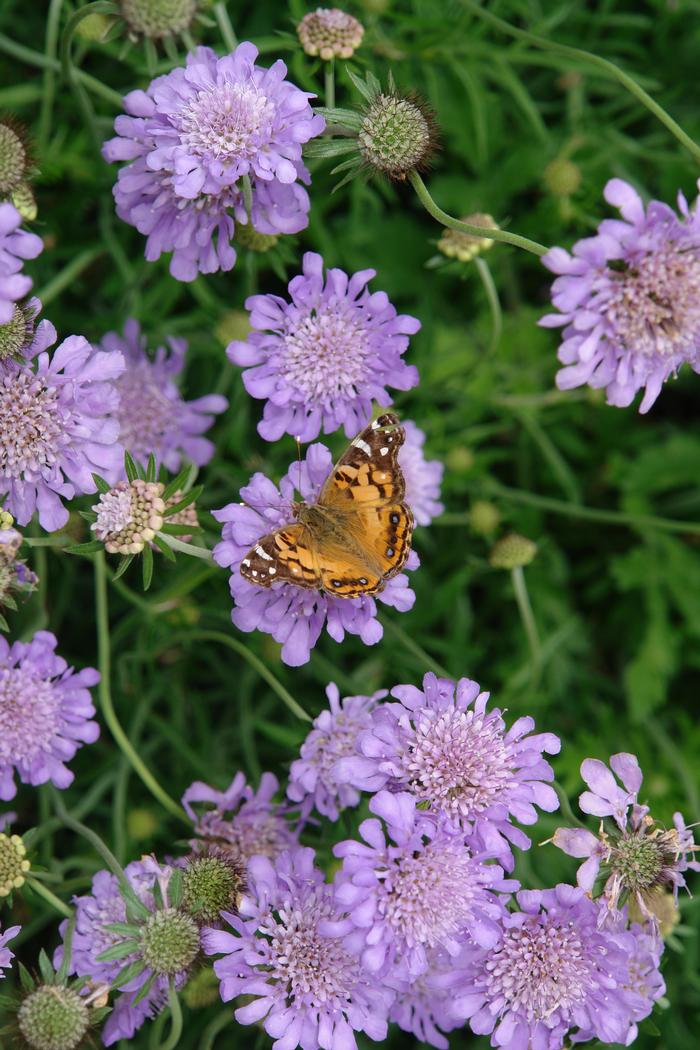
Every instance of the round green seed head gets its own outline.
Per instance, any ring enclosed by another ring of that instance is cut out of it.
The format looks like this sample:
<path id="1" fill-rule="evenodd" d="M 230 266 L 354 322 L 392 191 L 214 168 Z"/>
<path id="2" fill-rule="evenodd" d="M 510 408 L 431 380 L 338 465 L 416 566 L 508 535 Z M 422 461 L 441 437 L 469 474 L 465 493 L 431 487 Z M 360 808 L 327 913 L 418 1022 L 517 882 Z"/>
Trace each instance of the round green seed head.
<path id="1" fill-rule="evenodd" d="M 581 169 L 571 161 L 563 158 L 558 158 L 548 164 L 543 173 L 544 184 L 549 193 L 558 197 L 567 197 L 576 193 L 580 186 L 582 179 Z"/>
<path id="2" fill-rule="evenodd" d="M 88 1008 L 83 999 L 76 991 L 62 986 L 42 985 L 28 995 L 21 1004 L 18 1013 L 18 1026 L 21 1034 L 33 1050 L 73 1050 L 81 1041 L 89 1026 L 89 1017 Z"/>
<path id="3" fill-rule="evenodd" d="M 246 224 L 237 223 L 235 229 L 235 241 L 239 244 L 252 250 L 259 253 L 265 253 L 272 249 L 277 243 L 279 239 L 278 235 L 259 233 L 250 222 Z"/>
<path id="4" fill-rule="evenodd" d="M 655 887 L 664 867 L 664 849 L 661 841 L 650 836 L 624 835 L 615 845 L 611 859 L 611 866 L 621 878 L 625 887 L 634 892 L 647 891 Z"/>
<path id="5" fill-rule="evenodd" d="M 25 876 L 30 868 L 30 863 L 26 858 L 26 849 L 19 835 L 9 835 L 0 832 L 0 899 L 9 895 L 13 890 L 21 887 L 25 880 Z M 0 592 L 1 594 L 2 583 L 0 579 Z"/>
<path id="6" fill-rule="evenodd" d="M 0 121 L 0 198 L 7 198 L 25 179 L 28 162 L 28 155 L 26 146 L 18 126 L 10 121 Z"/>
<path id="7" fill-rule="evenodd" d="M 200 969 L 189 979 L 183 990 L 182 996 L 185 1003 L 190 1009 L 203 1009 L 219 1001 L 219 981 L 210 965 Z"/>
<path id="8" fill-rule="evenodd" d="M 471 531 L 478 535 L 488 536 L 494 533 L 500 524 L 501 516 L 500 512 L 497 506 L 489 501 L 483 500 L 477 500 L 472 503 L 469 512 L 469 524 Z"/>
<path id="9" fill-rule="evenodd" d="M 243 880 L 243 868 L 231 857 L 225 855 L 222 850 L 190 859 L 183 877 L 183 896 L 182 907 L 202 925 L 211 925 L 219 922 L 221 910 L 233 911 L 237 909 Z"/>
<path id="10" fill-rule="evenodd" d="M 505 536 L 498 540 L 492 549 L 489 557 L 489 561 L 492 567 L 506 570 L 510 570 L 528 565 L 534 559 L 537 549 L 536 543 L 521 535 L 514 533 Z"/>
<path id="11" fill-rule="evenodd" d="M 377 94 L 369 104 L 358 137 L 358 145 L 365 162 L 368 166 L 392 179 L 403 180 L 413 171 L 419 171 L 428 166 L 435 147 L 435 124 L 432 115 L 425 105 L 417 99 L 395 95 Z"/>
<path id="12" fill-rule="evenodd" d="M 180 33 L 188 29 L 197 11 L 197 0 L 121 0 L 121 14 L 131 30 L 138 35 L 154 39 Z"/>
<path id="13" fill-rule="evenodd" d="M 151 915 L 144 925 L 141 937 L 141 951 L 143 959 L 147 966 L 157 974 L 172 976 L 187 970 L 194 960 L 199 950 L 200 944 L 199 930 L 195 921 L 182 911 L 171 907 L 157 911 Z"/>
<path id="14" fill-rule="evenodd" d="M 19 305 L 15 304 L 12 318 L 7 323 L 0 325 L 0 361 L 15 359 L 21 361 L 25 350 L 31 345 L 34 333 L 34 327 L 33 318 Z"/>

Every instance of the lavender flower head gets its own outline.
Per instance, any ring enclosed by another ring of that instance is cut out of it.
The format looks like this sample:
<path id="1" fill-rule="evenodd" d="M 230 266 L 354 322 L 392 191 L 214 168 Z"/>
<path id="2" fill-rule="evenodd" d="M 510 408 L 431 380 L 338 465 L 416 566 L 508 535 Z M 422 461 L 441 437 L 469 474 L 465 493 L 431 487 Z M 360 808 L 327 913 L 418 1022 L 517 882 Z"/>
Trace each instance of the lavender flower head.
<path id="1" fill-rule="evenodd" d="M 467 1018 L 468 1006 L 472 975 L 469 963 L 474 949 L 464 946 L 455 957 L 441 949 L 434 949 L 427 954 L 427 971 L 416 977 L 411 977 L 406 967 L 399 966 L 389 975 L 388 984 L 396 992 L 389 1019 L 418 1040 L 442 1050 L 449 1050 L 449 1043 L 444 1034 L 464 1025 Z"/>
<path id="2" fill-rule="evenodd" d="M 300 803 L 302 817 L 307 818 L 313 809 L 332 821 L 338 820 L 340 811 L 358 805 L 361 793 L 354 786 L 337 780 L 335 768 L 339 760 L 355 754 L 357 737 L 366 724 L 371 712 L 379 699 L 387 695 L 384 689 L 369 696 L 352 696 L 341 699 L 337 686 L 332 682 L 325 690 L 330 706 L 321 712 L 314 721 L 312 729 L 301 746 L 299 759 L 292 762 L 286 794 L 293 802 Z"/>
<path id="3" fill-rule="evenodd" d="M 46 319 L 38 325 L 24 363 L 8 360 L 0 362 L 0 497 L 6 495 L 5 507 L 21 525 L 27 525 L 36 509 L 41 527 L 50 532 L 58 530 L 66 524 L 69 514 L 62 501 L 97 491 L 92 474 L 108 474 L 117 470 L 124 456 L 118 441 L 119 424 L 112 417 L 118 403 L 118 396 L 112 381 L 125 369 L 122 353 L 97 351 L 81 336 L 70 336 L 49 355 L 46 349 L 56 341 L 56 330 Z"/>
<path id="4" fill-rule="evenodd" d="M 218 565 L 231 569 L 230 589 L 234 604 L 231 621 L 242 631 L 262 630 L 282 644 L 282 660 L 290 666 L 306 664 L 325 624 L 328 634 L 337 642 L 342 642 L 346 632 L 360 636 L 365 645 L 376 644 L 382 637 L 383 629 L 377 618 L 376 600 L 369 596 L 347 599 L 281 582 L 263 588 L 244 579 L 239 572 L 240 563 L 250 549 L 262 536 L 294 520 L 294 492 L 298 489 L 304 501 L 312 503 L 316 500 L 333 466 L 331 452 L 320 443 L 309 446 L 304 462 L 292 464 L 278 489 L 265 475 L 257 472 L 239 493 L 244 503 L 231 503 L 212 515 L 223 524 L 222 541 L 214 548 L 213 555 Z M 388 581 L 384 590 L 376 596 L 381 601 L 402 611 L 411 609 L 416 595 L 409 589 L 407 577 L 401 574 Z M 412 551 L 405 567 L 411 569 L 418 565 L 418 557 Z"/>
<path id="5" fill-rule="evenodd" d="M 377 793 L 368 804 L 375 817 L 363 821 L 359 830 L 363 842 L 347 840 L 334 846 L 334 854 L 344 862 L 336 878 L 336 902 L 348 916 L 327 929 L 345 937 L 350 949 L 361 952 L 362 964 L 371 972 L 383 977 L 398 965 L 413 979 L 429 969 L 429 953 L 440 948 L 456 958 L 465 940 L 486 948 L 493 948 L 499 941 L 503 906 L 501 895 L 518 888 L 518 883 L 504 880 L 502 868 L 468 847 L 454 825 L 436 820 L 416 809 L 415 799 L 407 792 L 396 794 L 384 790 Z"/>
<path id="6" fill-rule="evenodd" d="M 123 935 L 106 928 L 110 924 L 127 922 L 127 910 L 116 875 L 102 869 L 93 877 L 91 894 L 74 897 L 76 923 L 73 935 L 70 972 L 89 979 L 94 982 L 111 984 L 123 968 L 137 959 L 135 953 L 105 962 L 100 956 L 123 940 Z M 134 1004 L 134 999 L 152 975 L 147 969 L 121 987 L 102 1031 L 102 1041 L 107 1047 L 122 1039 L 131 1039 L 144 1022 L 161 1011 L 167 1000 L 168 978 L 156 976 L 150 989 L 138 1003 Z M 148 857 L 142 861 L 130 863 L 125 870 L 127 881 L 132 890 L 150 912 L 154 907 L 153 888 L 158 878 L 167 883 L 167 869 L 161 869 Z M 59 966 L 63 958 L 63 946 L 59 946 L 54 957 L 54 965 Z M 65 936 L 67 922 L 62 922 L 60 929 L 61 935 Z"/>
<path id="7" fill-rule="evenodd" d="M 219 59 L 209 47 L 198 47 L 182 66 L 152 81 L 147 91 L 131 91 L 124 99 L 126 113 L 115 120 L 117 136 L 103 146 L 105 160 L 132 162 L 120 171 L 114 193 L 118 216 L 147 236 L 146 258 L 152 262 L 164 252 L 173 252 L 170 269 L 174 277 L 188 282 L 201 274 L 232 269 L 237 255 L 231 244 L 235 222 L 248 223 L 242 179 L 250 179 L 252 196 L 251 221 L 256 231 L 267 234 L 298 232 L 308 224 L 309 198 L 300 183 L 310 181 L 301 159 L 301 145 L 324 130 L 324 119 L 313 114 L 308 101 L 312 97 L 286 80 L 286 65 L 278 60 L 268 70 L 255 64 L 257 48 L 245 41 L 232 53 Z"/>
<path id="8" fill-rule="evenodd" d="M 271 773 L 263 773 L 257 792 L 247 784 L 243 772 L 238 772 L 227 789 L 221 792 L 199 781 L 191 784 L 182 797 L 182 804 L 193 825 L 197 838 L 190 842 L 195 852 L 204 849 L 209 844 L 216 843 L 233 851 L 239 859 L 246 861 L 254 855 L 263 855 L 274 859 L 283 851 L 296 845 L 296 833 L 284 817 L 284 810 L 272 800 L 280 787 L 277 778 Z M 201 812 L 194 806 L 203 802 L 208 807 Z"/>
<path id="9" fill-rule="evenodd" d="M 558 807 L 558 798 L 549 783 L 555 775 L 542 753 L 557 754 L 561 743 L 552 733 L 532 734 L 534 720 L 523 716 L 507 729 L 499 708 L 487 709 L 489 694 L 481 692 L 477 683 L 463 677 L 456 683 L 429 673 L 424 677 L 422 690 L 410 685 L 399 685 L 390 692 L 399 702 L 382 704 L 373 711 L 367 728 L 359 734 L 356 755 L 340 761 L 335 770 L 338 781 L 372 792 L 385 787 L 392 791 L 408 792 L 432 814 L 441 815 L 458 824 L 466 834 L 476 834 L 510 871 L 514 865 L 509 843 L 528 849 L 531 840 L 510 821 L 533 825 L 538 819 L 535 806 L 550 812 Z"/>
<path id="10" fill-rule="evenodd" d="M 257 295 L 245 300 L 253 330 L 246 342 L 232 341 L 226 351 L 232 362 L 246 367 L 242 377 L 249 395 L 266 401 L 258 432 L 268 441 L 276 441 L 285 432 L 306 442 L 344 426 L 347 437 L 352 437 L 371 421 L 373 400 L 383 407 L 393 404 L 387 388 L 406 390 L 418 385 L 418 370 L 402 361 L 408 346 L 408 337 L 421 327 L 418 319 L 397 313 L 384 292 L 370 292 L 367 285 L 377 272 L 368 269 L 349 276 L 340 269 L 330 269 L 324 277 L 322 256 L 308 252 L 303 256 L 303 273 L 293 278 L 288 285 L 290 302 L 276 295 Z"/>
<path id="11" fill-rule="evenodd" d="M 12 320 L 16 302 L 28 295 L 32 285 L 32 280 L 21 272 L 25 260 L 34 258 L 39 255 L 43 248 L 43 241 L 37 235 L 21 229 L 22 218 L 18 210 L 9 202 L 0 203 L 0 324 L 6 324 Z"/>
<path id="12" fill-rule="evenodd" d="M 542 258 L 545 265 L 558 276 L 552 287 L 552 300 L 559 313 L 547 315 L 539 322 L 546 327 L 565 326 L 558 357 L 564 366 L 557 375 L 557 386 L 563 390 L 587 384 L 594 388 L 606 388 L 608 404 L 623 407 L 630 405 L 639 390 L 644 390 L 639 412 L 648 412 L 665 382 L 686 361 L 697 373 L 700 369 L 700 214 L 697 207 L 691 210 L 682 194 L 678 195 L 679 216 L 666 204 L 653 200 L 646 208 L 636 191 L 623 180 L 611 179 L 603 190 L 606 201 L 620 209 L 622 219 L 603 220 L 596 236 L 577 242 L 571 255 L 562 248 L 553 248 Z"/>
<path id="13" fill-rule="evenodd" d="M 324 932 L 324 927 L 337 919 L 332 888 L 324 884 L 323 873 L 314 867 L 314 851 L 306 847 L 283 853 L 273 866 L 268 858 L 255 857 L 248 866 L 249 893 L 242 900 L 239 916 L 223 913 L 234 933 L 211 929 L 202 933 L 205 952 L 224 956 L 214 963 L 223 1002 L 245 995 L 250 1000 L 235 1011 L 235 1019 L 243 1025 L 261 1022 L 266 1032 L 274 1038 L 273 1050 L 292 1050 L 299 1045 L 308 1050 L 358 1050 L 354 1032 L 365 1032 L 372 1040 L 385 1040 L 387 1032 L 387 1013 L 391 995 L 363 970 L 357 956 L 348 950 L 340 938 Z"/>
<path id="14" fill-rule="evenodd" d="M 99 673 L 90 667 L 75 673 L 55 651 L 57 640 L 50 632 L 38 631 L 30 642 L 15 642 L 12 646 L 0 635 L 0 800 L 11 800 L 16 794 L 15 775 L 25 784 L 40 785 L 49 781 L 62 790 L 72 783 L 74 775 L 66 766 L 82 744 L 95 742 L 99 735 L 99 726 L 92 718 L 96 712 L 88 689 L 99 682 Z"/>
<path id="15" fill-rule="evenodd" d="M 406 501 L 413 512 L 417 525 L 428 526 L 433 519 L 443 513 L 445 507 L 440 501 L 440 490 L 445 466 L 439 460 L 426 460 L 424 453 L 425 434 L 411 420 L 404 420 L 402 424 L 407 438 L 399 450 L 398 460 L 404 476 L 406 488 Z"/>
<path id="16" fill-rule="evenodd" d="M 172 473 L 177 473 L 184 458 L 200 466 L 209 462 L 214 453 L 214 445 L 202 435 L 213 425 L 213 416 L 227 409 L 228 402 L 223 396 L 215 394 L 206 395 L 192 401 L 185 401 L 176 383 L 176 379 L 184 369 L 187 344 L 183 338 L 169 338 L 169 351 L 159 346 L 152 360 L 148 355 L 146 337 L 141 335 L 140 326 L 136 320 L 130 319 L 125 323 L 123 336 L 115 332 L 106 333 L 100 345 L 104 351 L 122 353 L 126 366 L 125 371 L 114 381 L 120 402 L 116 414 L 120 429 L 120 442 L 138 461 L 145 462 L 151 453 Z"/>
<path id="17" fill-rule="evenodd" d="M 4 933 L 0 929 L 0 979 L 4 978 L 3 970 L 9 968 L 14 957 L 14 953 L 6 946 L 20 931 L 21 927 L 18 925 L 6 929 Z"/>
<path id="18" fill-rule="evenodd" d="M 503 937 L 494 951 L 473 953 L 470 969 L 472 989 L 461 1001 L 475 1035 L 491 1034 L 491 1045 L 506 1050 L 525 1050 L 529 1047 L 559 1050 L 569 1034 L 578 1029 L 602 1042 L 625 1043 L 635 1014 L 639 1014 L 639 998 L 628 991 L 631 980 L 627 945 L 612 930 L 599 928 L 597 905 L 579 889 L 561 884 L 550 890 L 520 892 L 517 897 L 520 910 L 502 916 Z"/>
<path id="19" fill-rule="evenodd" d="M 603 892 L 609 915 L 613 917 L 628 897 L 632 897 L 645 917 L 654 921 L 654 898 L 661 890 L 672 890 L 676 901 L 679 889 L 686 886 L 684 873 L 688 870 L 700 871 L 700 862 L 692 859 L 697 846 L 680 813 L 674 814 L 674 829 L 665 829 L 650 816 L 648 806 L 639 804 L 638 797 L 642 782 L 642 773 L 636 757 L 628 753 L 620 753 L 610 757 L 610 768 L 597 759 L 585 759 L 581 766 L 581 774 L 589 789 L 580 795 L 579 804 L 582 811 L 601 818 L 598 836 L 583 828 L 558 828 L 551 841 L 568 855 L 584 859 L 577 873 L 577 884 L 587 892 L 591 892 L 599 875 L 606 877 Z"/>

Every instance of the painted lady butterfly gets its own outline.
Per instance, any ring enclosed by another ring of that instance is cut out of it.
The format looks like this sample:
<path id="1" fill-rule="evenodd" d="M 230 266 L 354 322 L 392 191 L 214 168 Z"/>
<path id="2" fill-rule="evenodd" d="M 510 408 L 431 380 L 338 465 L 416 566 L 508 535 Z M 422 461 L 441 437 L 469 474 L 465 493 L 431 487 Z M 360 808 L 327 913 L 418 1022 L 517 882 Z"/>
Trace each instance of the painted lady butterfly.
<path id="1" fill-rule="evenodd" d="M 385 583 L 400 572 L 410 552 L 414 521 L 411 510 L 404 501 L 405 483 L 398 461 L 399 450 L 405 439 L 405 432 L 395 415 L 387 413 L 375 420 L 353 440 L 326 480 L 316 503 L 298 503 L 293 506 L 296 521 L 261 538 L 241 562 L 239 571 L 246 580 L 264 587 L 280 581 L 346 598 L 375 594 L 384 588 Z"/>

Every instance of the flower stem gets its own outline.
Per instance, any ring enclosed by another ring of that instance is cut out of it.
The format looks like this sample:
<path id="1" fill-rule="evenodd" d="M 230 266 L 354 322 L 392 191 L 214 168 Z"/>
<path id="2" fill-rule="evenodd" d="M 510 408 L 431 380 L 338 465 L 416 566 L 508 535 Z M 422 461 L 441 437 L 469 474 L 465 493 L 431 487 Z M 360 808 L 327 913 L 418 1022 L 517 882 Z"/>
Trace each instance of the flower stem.
<path id="1" fill-rule="evenodd" d="M 36 294 L 44 307 L 52 301 L 66 288 L 102 253 L 103 249 L 99 247 L 87 249 L 79 254 L 42 288 Z"/>
<path id="2" fill-rule="evenodd" d="M 32 889 L 48 903 L 58 912 L 65 917 L 70 919 L 73 915 L 72 909 L 55 895 L 51 890 L 33 876 L 29 875 L 25 879 L 26 884 Z"/>
<path id="3" fill-rule="evenodd" d="M 47 146 L 50 130 L 54 98 L 55 94 L 56 69 L 49 65 L 44 68 L 42 99 L 39 122 L 38 139 L 40 153 L 44 152 Z M 58 46 L 60 16 L 64 0 L 51 0 L 46 21 L 45 54 L 48 58 L 55 58 Z"/>
<path id="4" fill-rule="evenodd" d="M 549 249 L 542 245 L 525 237 L 498 228 L 494 229 L 461 222 L 442 210 L 435 202 L 431 196 L 420 175 L 414 169 L 408 177 L 419 199 L 430 215 L 443 225 L 452 229 L 478 237 L 486 238 L 510 244 L 528 251 L 538 256 L 544 255 Z"/>
<path id="5" fill-rule="evenodd" d="M 96 613 L 98 648 L 98 664 L 100 672 L 100 680 L 98 690 L 103 716 L 117 744 L 145 785 L 169 813 L 189 825 L 189 821 L 180 806 L 171 798 L 145 764 L 135 750 L 117 718 L 112 699 L 110 678 L 111 674 L 111 659 L 108 611 L 107 577 L 104 554 L 100 552 L 94 556 Z"/>
<path id="6" fill-rule="evenodd" d="M 325 63 L 324 74 L 325 104 L 328 109 L 335 109 L 335 59 L 333 57 Z"/>
<path id="7" fill-rule="evenodd" d="M 236 49 L 238 42 L 233 27 L 228 14 L 225 2 L 217 2 L 214 6 L 214 13 L 223 40 L 230 53 Z"/>
<path id="8" fill-rule="evenodd" d="M 501 338 L 503 325 L 502 320 L 502 312 L 497 289 L 493 280 L 489 266 L 483 258 L 477 257 L 475 263 L 485 291 L 491 313 L 492 323 L 492 333 L 487 353 L 493 353 L 498 347 Z"/>
<path id="9" fill-rule="evenodd" d="M 476 0 L 461 0 L 462 4 L 473 14 L 511 36 L 525 41 L 536 47 L 581 60 L 603 70 L 615 79 L 646 107 L 693 155 L 700 162 L 700 147 L 660 105 L 629 75 L 612 62 L 588 51 L 546 39 L 512 25 L 483 8 Z"/>
<path id="10" fill-rule="evenodd" d="M 170 980 L 168 995 L 168 1002 L 170 1007 L 171 1025 L 167 1040 L 160 1045 L 159 1050 L 174 1050 L 180 1039 L 182 1032 L 182 1013 L 178 995 L 175 989 L 173 980 Z"/>
<path id="11" fill-rule="evenodd" d="M 166 533 L 158 533 L 159 537 L 163 540 L 174 550 L 181 553 L 204 560 L 210 564 L 216 565 L 210 550 L 187 543 L 180 540 L 176 537 Z"/>
<path id="12" fill-rule="evenodd" d="M 58 60 L 43 53 L 32 50 L 0 33 L 0 51 L 10 55 L 23 63 L 43 69 L 60 70 L 61 64 Z M 123 105 L 122 97 L 119 93 L 83 71 L 74 69 L 74 73 L 82 84 L 94 94 L 98 95 L 115 107 L 121 109 Z"/>
<path id="13" fill-rule="evenodd" d="M 538 682 L 541 670 L 542 657 L 539 636 L 529 596 L 522 566 L 517 566 L 511 570 L 511 575 L 516 601 L 528 642 L 531 655 L 531 684 L 533 688 Z"/>
<path id="14" fill-rule="evenodd" d="M 575 825 L 586 829 L 586 825 L 577 817 L 573 811 L 567 794 L 559 783 L 555 780 L 552 785 L 559 799 L 561 812 L 571 825 Z"/>
<path id="15" fill-rule="evenodd" d="M 102 858 L 107 866 L 122 883 L 127 880 L 123 869 L 111 851 L 97 833 L 93 831 L 69 813 L 56 789 L 53 789 L 54 804 L 57 816 L 61 823 L 88 841 Z"/>

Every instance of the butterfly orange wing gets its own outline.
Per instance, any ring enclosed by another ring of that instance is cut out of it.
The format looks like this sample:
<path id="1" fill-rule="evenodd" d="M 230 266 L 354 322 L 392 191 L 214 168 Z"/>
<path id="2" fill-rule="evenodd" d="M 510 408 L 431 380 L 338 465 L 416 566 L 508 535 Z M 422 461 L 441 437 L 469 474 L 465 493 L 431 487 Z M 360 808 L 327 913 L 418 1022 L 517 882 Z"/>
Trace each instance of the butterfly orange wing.
<path id="1" fill-rule="evenodd" d="M 270 587 L 275 581 L 288 582 L 301 587 L 318 589 L 323 585 L 315 554 L 315 543 L 309 529 L 301 524 L 295 522 L 261 538 L 242 560 L 240 564 L 240 572 L 243 577 L 251 582 L 264 587 Z"/>

